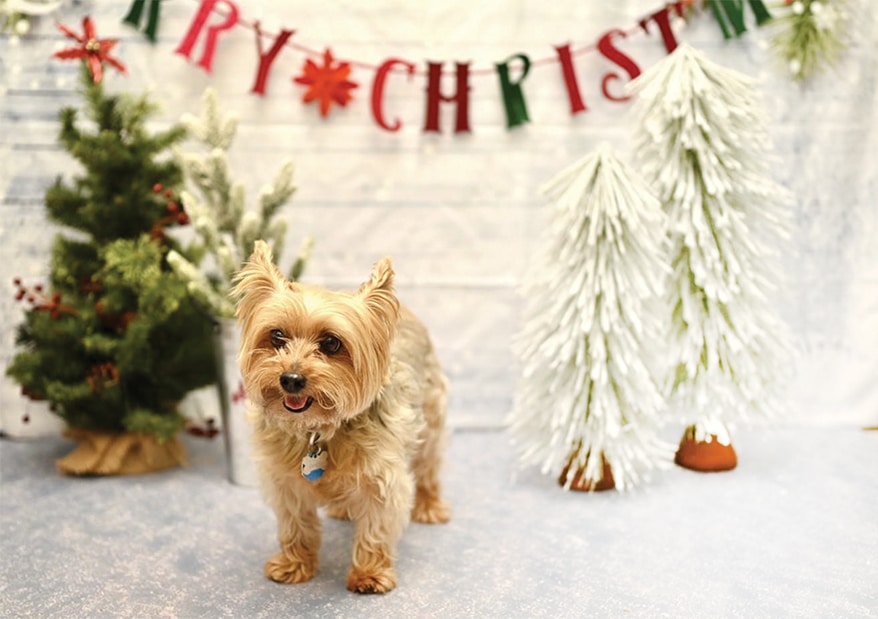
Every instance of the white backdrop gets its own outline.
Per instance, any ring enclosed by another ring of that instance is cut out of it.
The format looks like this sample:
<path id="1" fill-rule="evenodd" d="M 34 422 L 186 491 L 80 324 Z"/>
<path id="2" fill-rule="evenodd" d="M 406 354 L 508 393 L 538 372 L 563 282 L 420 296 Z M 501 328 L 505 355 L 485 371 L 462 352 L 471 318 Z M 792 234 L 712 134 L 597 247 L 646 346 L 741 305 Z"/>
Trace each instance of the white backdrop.
<path id="1" fill-rule="evenodd" d="M 385 113 L 404 123 L 397 134 L 381 130 L 372 118 L 368 101 L 375 70 L 355 68 L 351 78 L 360 84 L 351 103 L 322 120 L 315 105 L 302 105 L 303 88 L 292 82 L 307 57 L 300 49 L 284 48 L 272 67 L 266 97 L 249 94 L 258 67 L 253 30 L 239 26 L 220 36 L 212 75 L 175 52 L 198 8 L 197 0 L 164 1 L 157 45 L 120 21 L 131 3 L 123 0 L 66 2 L 53 18 L 80 32 L 82 16 L 92 14 L 100 36 L 120 38 L 116 54 L 128 67 L 127 78 L 110 70 L 106 81 L 110 90 L 151 91 L 166 123 L 199 109 L 200 95 L 208 85 L 218 90 L 223 108 L 239 113 L 242 123 L 231 157 L 233 172 L 255 194 L 288 156 L 294 158 L 299 189 L 285 214 L 291 223 L 287 256 L 307 233 L 317 241 L 305 278 L 331 286 L 355 287 L 381 255 L 394 257 L 400 296 L 428 322 L 453 387 L 450 418 L 456 426 L 498 426 L 508 412 L 517 376 L 509 342 L 519 327 L 521 302 L 516 289 L 543 225 L 547 206 L 538 189 L 555 173 L 606 139 L 629 161 L 633 121 L 629 103 L 608 101 L 600 92 L 605 72 L 626 73 L 595 52 L 575 56 L 577 76 L 588 110 L 572 117 L 553 46 L 590 44 L 611 27 L 627 30 L 662 4 L 651 0 L 603 2 L 516 0 L 422 2 L 418 0 L 387 0 L 323 2 L 238 0 L 242 19 L 259 19 L 268 33 L 282 26 L 297 30 L 292 41 L 320 51 L 329 46 L 337 58 L 376 66 L 391 57 L 412 61 L 421 72 L 410 79 L 397 75 L 387 82 Z M 767 29 L 751 28 L 737 40 L 725 41 L 713 17 L 705 12 L 676 34 L 720 63 L 760 78 L 777 158 L 776 178 L 796 193 L 795 254 L 788 257 L 790 288 L 782 303 L 800 349 L 788 399 L 790 424 L 878 424 L 878 174 L 878 96 L 876 8 L 851 6 L 858 27 L 849 50 L 836 70 L 805 86 L 794 85 L 773 62 Z M 76 164 L 56 143 L 58 109 L 81 101 L 73 92 L 77 65 L 50 59 L 51 53 L 69 43 L 46 18 L 18 41 L 0 37 L 0 268 L 6 292 L 0 295 L 0 358 L 5 366 L 13 353 L 14 328 L 21 318 L 10 279 L 45 280 L 52 234 L 44 218 L 43 193 L 56 175 L 72 173 Z M 471 62 L 471 134 L 453 134 L 453 105 L 443 104 L 441 134 L 423 133 L 427 61 L 446 63 L 445 93 L 453 92 L 453 62 Z M 549 62 L 533 67 L 524 85 L 531 123 L 508 131 L 493 64 L 520 52 Z M 13 435 L 55 430 L 48 416 L 33 413 L 24 426 L 25 403 L 4 377 L 0 428 Z M 639 31 L 617 44 L 644 69 L 665 56 L 661 38 L 654 27 L 649 35 Z M 619 94 L 626 77 L 609 87 Z"/>

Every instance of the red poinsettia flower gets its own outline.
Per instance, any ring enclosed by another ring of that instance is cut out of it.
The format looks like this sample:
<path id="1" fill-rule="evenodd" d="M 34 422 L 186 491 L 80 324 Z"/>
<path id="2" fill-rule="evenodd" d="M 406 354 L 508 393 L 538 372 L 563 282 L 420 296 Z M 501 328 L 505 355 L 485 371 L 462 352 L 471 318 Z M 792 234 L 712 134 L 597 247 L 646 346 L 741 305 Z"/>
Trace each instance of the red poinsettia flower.
<path id="1" fill-rule="evenodd" d="M 102 63 L 106 62 L 124 74 L 127 70 L 122 63 L 109 54 L 118 41 L 114 39 L 97 40 L 97 38 L 93 22 L 87 15 L 83 20 L 83 35 L 78 35 L 62 24 L 58 24 L 59 31 L 78 42 L 79 46 L 64 49 L 57 52 L 52 56 L 64 60 L 83 59 L 91 72 L 94 83 L 100 83 L 103 74 Z"/>
<path id="2" fill-rule="evenodd" d="M 331 50 L 326 49 L 323 60 L 323 66 L 318 66 L 312 59 L 307 59 L 303 69 L 303 74 L 294 78 L 294 82 L 309 87 L 302 99 L 305 104 L 319 100 L 321 116 L 327 117 L 333 102 L 343 107 L 352 99 L 351 90 L 358 87 L 358 84 L 348 80 L 351 70 L 350 64 L 345 62 L 335 63 Z"/>

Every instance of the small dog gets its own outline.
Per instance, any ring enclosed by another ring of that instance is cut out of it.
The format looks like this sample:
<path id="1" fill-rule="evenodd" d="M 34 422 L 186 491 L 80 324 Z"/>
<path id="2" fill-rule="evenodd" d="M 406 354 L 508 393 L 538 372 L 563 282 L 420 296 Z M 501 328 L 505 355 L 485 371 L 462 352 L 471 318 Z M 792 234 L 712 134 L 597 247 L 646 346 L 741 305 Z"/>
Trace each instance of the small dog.
<path id="1" fill-rule="evenodd" d="M 249 402 L 248 416 L 254 429 L 255 457 L 267 497 L 277 516 L 280 550 L 265 563 L 265 576 L 279 583 L 308 582 L 316 573 L 321 532 L 318 506 L 327 506 L 329 516 L 352 519 L 355 525 L 352 565 L 347 578 L 347 589 L 362 593 L 384 593 L 397 586 L 394 562 L 397 543 L 410 518 L 423 523 L 447 522 L 450 508 L 441 496 L 439 472 L 445 441 L 446 382 L 425 327 L 399 302 L 393 290 L 393 271 L 389 258 L 377 262 L 369 279 L 355 293 L 333 292 L 314 286 L 288 281 L 274 264 L 268 244 L 259 240 L 249 261 L 236 276 L 234 290 L 241 333 L 239 362 Z"/>

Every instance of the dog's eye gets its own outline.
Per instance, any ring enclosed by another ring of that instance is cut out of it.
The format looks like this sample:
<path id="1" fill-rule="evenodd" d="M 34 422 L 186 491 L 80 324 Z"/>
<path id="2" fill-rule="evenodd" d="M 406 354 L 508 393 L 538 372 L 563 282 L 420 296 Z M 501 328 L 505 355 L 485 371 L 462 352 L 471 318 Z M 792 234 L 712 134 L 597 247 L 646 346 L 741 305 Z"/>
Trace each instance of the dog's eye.
<path id="1" fill-rule="evenodd" d="M 327 355 L 334 355 L 341 349 L 342 343 L 338 338 L 332 335 L 326 335 L 319 341 L 319 348 L 321 352 Z"/>
<path id="2" fill-rule="evenodd" d="M 287 340 L 282 330 L 276 329 L 270 330 L 270 342 L 273 347 L 277 349 L 283 348 L 286 344 Z"/>

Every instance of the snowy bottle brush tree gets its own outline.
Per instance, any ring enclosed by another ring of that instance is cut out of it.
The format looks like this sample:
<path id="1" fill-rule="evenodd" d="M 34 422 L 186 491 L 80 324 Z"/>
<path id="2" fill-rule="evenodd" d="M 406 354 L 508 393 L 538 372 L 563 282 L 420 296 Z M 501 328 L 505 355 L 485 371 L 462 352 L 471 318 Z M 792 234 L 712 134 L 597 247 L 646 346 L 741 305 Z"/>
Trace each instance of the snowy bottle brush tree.
<path id="1" fill-rule="evenodd" d="M 775 297 L 781 282 L 780 259 L 784 242 L 789 236 L 789 193 L 769 178 L 769 150 L 765 120 L 757 102 L 753 79 L 712 63 L 686 43 L 681 45 L 668 57 L 641 75 L 630 87 L 639 95 L 634 109 L 640 119 L 636 147 L 645 176 L 658 195 L 669 218 L 672 275 L 668 287 L 671 329 L 669 347 L 673 369 L 669 391 L 673 408 L 697 423 L 688 427 L 676 457 L 678 464 L 699 470 L 724 470 L 735 467 L 737 459 L 728 436 L 729 424 L 767 418 L 777 410 L 778 379 L 788 363 L 787 330 L 779 315 Z"/>
<path id="2" fill-rule="evenodd" d="M 277 217 L 279 211 L 289 201 L 296 189 L 293 180 L 293 162 L 285 161 L 271 184 L 264 187 L 260 193 L 257 209 L 247 209 L 245 187 L 231 178 L 227 153 L 237 133 L 237 119 L 233 114 L 221 114 L 214 89 L 206 89 L 201 117 L 185 114 L 180 122 L 208 149 L 206 153 L 177 154 L 187 177 L 197 188 L 201 198 L 187 191 L 181 192 L 182 201 L 202 245 L 202 253 L 210 257 L 206 265 L 188 260 L 178 252 L 171 252 L 167 258 L 174 270 L 188 282 L 190 294 L 216 317 L 230 319 L 234 317 L 234 306 L 229 296 L 231 279 L 251 254 L 256 240 L 265 240 L 272 245 L 275 259 L 282 255 L 288 222 Z M 310 237 L 305 239 L 287 277 L 295 281 L 299 278 L 307 260 L 312 241 Z"/>
<path id="3" fill-rule="evenodd" d="M 234 319 L 235 311 L 231 293 L 231 280 L 251 254 L 257 240 L 264 240 L 272 246 L 275 260 L 282 256 L 287 230 L 287 220 L 279 216 L 296 190 L 293 180 L 293 162 L 283 161 L 273 181 L 262 188 L 254 208 L 248 208 L 245 186 L 232 178 L 228 161 L 228 152 L 237 134 L 238 123 L 235 114 L 221 112 L 214 89 L 208 88 L 203 94 L 201 115 L 185 114 L 180 121 L 203 146 L 201 152 L 177 152 L 177 159 L 193 192 L 181 191 L 181 198 L 194 230 L 199 253 L 190 259 L 177 252 L 169 252 L 168 261 L 176 274 L 186 281 L 189 295 L 218 321 L 217 357 L 219 368 L 220 408 L 226 441 L 229 448 L 229 471 L 233 481 L 247 485 L 256 484 L 251 465 L 249 428 L 244 421 L 243 385 L 237 363 L 239 329 Z M 204 401 L 199 393 L 185 402 L 191 418 L 206 418 L 209 431 L 214 431 L 210 421 L 215 421 L 212 397 Z M 301 276 L 313 242 L 309 237 L 304 239 L 299 252 L 286 275 L 295 282 Z"/>
<path id="4" fill-rule="evenodd" d="M 651 305 L 660 295 L 667 272 L 665 250 L 665 216 L 643 180 L 614 156 L 609 146 L 603 143 L 596 151 L 559 174 L 544 190 L 554 202 L 553 222 L 537 258 L 522 284 L 526 303 L 525 324 L 514 347 L 523 370 L 509 424 L 523 464 L 540 466 L 544 474 L 556 474 L 565 489 L 594 490 L 613 488 L 624 490 L 640 482 L 651 468 L 669 461 L 672 449 L 657 436 L 664 404 L 659 387 L 661 379 L 650 359 L 661 333 L 661 315 Z"/>

